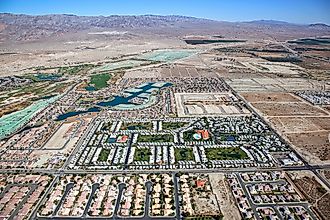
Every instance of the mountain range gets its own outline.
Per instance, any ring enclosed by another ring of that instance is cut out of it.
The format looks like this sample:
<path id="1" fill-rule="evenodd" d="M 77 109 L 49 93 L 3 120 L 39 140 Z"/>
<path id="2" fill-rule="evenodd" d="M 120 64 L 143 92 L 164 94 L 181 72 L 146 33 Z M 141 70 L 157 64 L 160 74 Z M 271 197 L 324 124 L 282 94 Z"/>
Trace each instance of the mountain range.
<path id="1" fill-rule="evenodd" d="M 184 16 L 171 15 L 167 16 L 153 15 L 125 16 L 114 15 L 110 16 L 80 16 L 65 14 L 37 15 L 38 16 L 20 14 L 0 13 L 0 39 L 2 42 L 11 41 L 26 41 L 42 39 L 44 38 L 64 35 L 67 33 L 74 33 L 91 30 L 95 31 L 114 30 L 147 30 L 151 31 L 158 30 L 167 31 L 167 33 L 178 34 L 185 30 L 188 33 L 193 30 L 197 33 L 203 33 L 204 31 L 219 32 L 227 30 L 234 35 L 240 33 L 253 34 L 253 28 L 258 32 L 268 34 L 272 32 L 281 32 L 285 31 L 296 32 L 297 30 L 304 33 L 330 34 L 330 26 L 323 24 L 313 24 L 309 25 L 293 24 L 281 21 L 265 20 L 246 22 L 231 22 L 217 21 L 206 19 Z M 180 30 L 178 33 L 176 30 Z"/>

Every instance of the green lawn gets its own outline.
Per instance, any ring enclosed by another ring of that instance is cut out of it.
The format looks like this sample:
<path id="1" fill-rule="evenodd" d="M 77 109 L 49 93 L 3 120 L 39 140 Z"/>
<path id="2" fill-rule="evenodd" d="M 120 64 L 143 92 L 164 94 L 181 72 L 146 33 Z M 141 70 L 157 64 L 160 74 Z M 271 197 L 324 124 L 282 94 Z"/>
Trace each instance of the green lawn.
<path id="1" fill-rule="evenodd" d="M 134 155 L 134 161 L 150 161 L 150 158 L 151 152 L 149 148 L 136 148 Z"/>
<path id="2" fill-rule="evenodd" d="M 183 133 L 183 137 L 184 141 L 196 141 L 193 137 L 193 136 L 196 132 L 194 130 L 191 130 L 187 131 Z"/>
<path id="3" fill-rule="evenodd" d="M 93 64 L 82 64 L 84 65 L 72 66 L 65 66 L 61 67 L 58 69 L 58 73 L 65 74 L 73 75 L 82 72 L 80 73 L 84 73 L 86 72 L 90 69 L 96 66 Z"/>
<path id="4" fill-rule="evenodd" d="M 97 75 L 92 75 L 91 78 L 90 84 L 93 84 L 96 90 L 97 90 L 107 87 L 107 82 L 111 77 L 111 75 L 107 74 L 95 74 Z"/>
<path id="5" fill-rule="evenodd" d="M 186 122 L 162 122 L 162 129 L 165 130 L 172 130 L 187 126 L 189 124 Z"/>
<path id="6" fill-rule="evenodd" d="M 107 161 L 110 151 L 109 149 L 105 149 L 103 148 L 100 153 L 98 159 L 98 161 Z"/>
<path id="7" fill-rule="evenodd" d="M 174 139 L 173 135 L 169 134 L 159 134 L 157 135 L 139 135 L 137 141 L 140 142 L 173 142 L 174 140 Z"/>
<path id="8" fill-rule="evenodd" d="M 194 156 L 192 148 L 175 148 L 175 157 L 177 161 L 194 161 Z"/>
<path id="9" fill-rule="evenodd" d="M 248 157 L 246 153 L 244 151 L 237 147 L 230 147 L 226 148 L 205 148 L 206 157 L 210 160 L 229 160 L 248 159 Z"/>
<path id="10" fill-rule="evenodd" d="M 121 130 L 151 130 L 152 128 L 152 123 L 150 122 L 132 122 L 126 123 L 124 122 L 121 127 Z"/>

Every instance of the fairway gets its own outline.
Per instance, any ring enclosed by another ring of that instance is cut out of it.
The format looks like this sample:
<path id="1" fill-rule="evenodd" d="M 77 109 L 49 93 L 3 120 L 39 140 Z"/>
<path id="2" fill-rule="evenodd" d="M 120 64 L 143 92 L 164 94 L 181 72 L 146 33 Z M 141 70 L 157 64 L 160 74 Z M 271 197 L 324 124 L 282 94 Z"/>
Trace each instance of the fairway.
<path id="1" fill-rule="evenodd" d="M 95 75 L 92 75 L 91 78 L 90 84 L 93 84 L 96 90 L 97 90 L 107 87 L 107 82 L 111 77 L 111 75 L 107 74 L 99 74 Z"/>
<path id="2" fill-rule="evenodd" d="M 248 157 L 246 153 L 238 147 L 229 147 L 225 148 L 207 148 L 205 149 L 206 157 L 210 160 L 233 160 L 248 159 Z"/>

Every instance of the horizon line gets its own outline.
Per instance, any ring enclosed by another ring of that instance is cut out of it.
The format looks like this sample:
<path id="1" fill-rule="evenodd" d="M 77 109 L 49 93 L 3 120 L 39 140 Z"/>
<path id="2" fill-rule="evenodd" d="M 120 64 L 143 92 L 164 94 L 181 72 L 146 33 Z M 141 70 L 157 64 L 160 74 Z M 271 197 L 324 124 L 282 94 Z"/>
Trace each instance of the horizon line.
<path id="1" fill-rule="evenodd" d="M 213 21 L 220 22 L 241 23 L 245 23 L 263 21 L 269 21 L 278 22 L 297 25 L 302 25 L 321 24 L 328 25 L 329 27 L 330 24 L 323 22 L 304 23 L 288 22 L 290 21 L 271 19 L 264 19 L 246 20 L 234 21 L 224 20 L 220 20 L 209 18 L 192 16 L 188 15 L 172 14 L 165 14 L 167 15 L 161 14 L 116 14 L 106 15 L 102 14 L 96 15 L 80 15 L 72 13 L 42 13 L 38 14 L 22 13 L 4 12 L 0 12 L 0 14 L 22 15 L 33 16 L 37 16 L 58 15 L 64 15 L 82 17 L 101 17 L 122 16 L 161 16 L 165 17 L 174 16 L 191 18 L 208 20 Z"/>

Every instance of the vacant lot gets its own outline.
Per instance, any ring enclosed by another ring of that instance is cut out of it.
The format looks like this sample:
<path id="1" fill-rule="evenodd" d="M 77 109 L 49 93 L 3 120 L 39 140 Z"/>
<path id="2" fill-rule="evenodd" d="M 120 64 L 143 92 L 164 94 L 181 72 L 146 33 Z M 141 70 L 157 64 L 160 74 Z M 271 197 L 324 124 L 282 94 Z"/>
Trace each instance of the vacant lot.
<path id="1" fill-rule="evenodd" d="M 290 93 L 276 92 L 269 93 L 261 92 L 257 93 L 242 93 L 241 95 L 266 118 L 271 122 L 275 129 L 288 138 L 288 139 L 307 160 L 314 163 L 330 160 L 330 154 L 328 150 L 330 146 L 329 142 L 330 126 L 330 116 L 328 111 L 317 106 L 315 106 L 300 98 Z"/>
<path id="2" fill-rule="evenodd" d="M 329 205 L 330 200 L 330 196 L 329 191 L 322 186 L 317 180 L 315 176 L 309 172 L 294 172 L 294 173 L 291 177 L 293 181 L 305 197 L 312 205 L 322 217 L 324 219 L 330 219 L 330 212 L 328 207 Z"/>
<path id="3" fill-rule="evenodd" d="M 61 149 L 69 139 L 72 132 L 72 128 L 75 123 L 73 122 L 71 123 L 63 123 L 48 141 L 44 146 L 43 148 L 46 149 Z"/>
<path id="4" fill-rule="evenodd" d="M 229 92 L 223 93 L 174 93 L 177 105 L 177 112 L 179 117 L 191 117 L 202 116 L 233 115 L 247 115 L 251 112 L 243 106 L 236 97 L 235 95 Z"/>
<path id="5" fill-rule="evenodd" d="M 259 103 L 252 103 L 255 108 L 256 108 L 266 116 L 270 117 L 271 116 L 304 116 L 308 115 L 313 116 L 324 116 L 329 114 L 325 111 L 319 108 L 306 103 L 300 102 L 302 103 L 278 103 L 274 102 L 270 103 L 263 103 L 257 102 Z"/>
<path id="6" fill-rule="evenodd" d="M 241 94 L 247 101 L 252 103 L 257 102 L 301 102 L 301 100 L 294 95 L 290 93 L 270 93 L 266 92 L 264 93 L 241 93 Z"/>
<path id="7" fill-rule="evenodd" d="M 286 135 L 292 144 L 293 144 L 297 147 L 307 151 L 318 158 L 323 161 L 328 160 L 330 160 L 330 152 L 329 131 L 324 131 L 322 132 L 318 132 L 298 133 L 286 134 Z"/>
<path id="8" fill-rule="evenodd" d="M 309 80 L 301 78 L 275 78 L 265 77 L 261 78 L 260 77 L 256 78 L 243 78 L 237 79 L 233 78 L 224 80 L 236 91 L 239 92 L 283 92 L 289 91 L 308 90 L 315 90 L 315 88 L 322 88 L 323 85 L 328 91 L 329 87 L 324 81 Z"/>
<path id="9" fill-rule="evenodd" d="M 330 117 L 307 117 L 301 116 L 303 117 L 273 117 L 269 119 L 270 121 L 275 127 L 276 128 L 282 132 L 287 133 L 298 133 L 296 132 L 302 133 L 311 131 L 326 130 L 330 130 Z"/>
<path id="10" fill-rule="evenodd" d="M 156 70 L 159 72 L 160 76 L 164 78 L 179 77 L 215 77 L 216 75 L 215 73 L 207 70 L 198 68 L 185 66 L 179 65 L 174 65 L 163 67 L 162 67 Z"/>

